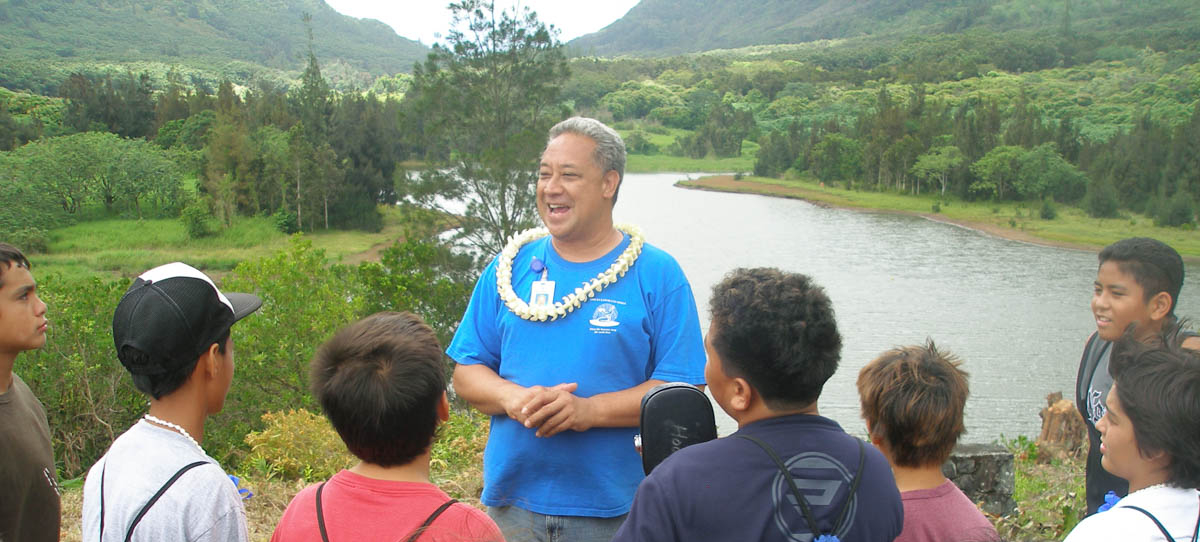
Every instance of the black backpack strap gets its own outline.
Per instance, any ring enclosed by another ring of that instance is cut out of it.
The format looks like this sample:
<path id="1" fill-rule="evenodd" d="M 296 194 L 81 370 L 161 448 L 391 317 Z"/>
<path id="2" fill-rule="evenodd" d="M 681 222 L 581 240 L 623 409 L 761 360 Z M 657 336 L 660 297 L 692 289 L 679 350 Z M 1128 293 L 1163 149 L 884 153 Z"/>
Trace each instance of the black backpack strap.
<path id="1" fill-rule="evenodd" d="M 457 502 L 455 499 L 451 499 L 444 503 L 431 514 L 423 523 L 423 524 L 408 537 L 403 542 L 415 542 L 420 536 L 444 511 Z"/>
<path id="2" fill-rule="evenodd" d="M 325 482 L 323 482 L 317 487 L 316 498 L 316 511 L 319 529 L 322 541 L 325 542 L 329 542 L 326 527 L 323 516 L 322 501 L 322 493 Z"/>
<path id="3" fill-rule="evenodd" d="M 104 484 L 106 469 L 106 465 L 107 461 L 105 459 L 105 463 L 102 467 L 102 473 L 100 491 L 100 516 L 99 535 L 98 542 L 103 542 L 104 522 L 105 511 L 104 498 Z"/>
<path id="4" fill-rule="evenodd" d="M 790 490 L 794 497 L 815 538 L 820 532 L 817 522 L 807 501 L 799 490 L 790 472 L 774 450 L 764 442 L 757 438 L 749 435 L 738 434 L 737 437 L 753 442 L 765 451 L 773 460 L 787 482 Z M 836 532 L 841 526 L 849 509 L 850 504 L 861 480 L 861 475 L 865 461 L 865 451 L 861 439 L 854 439 L 859 443 L 860 458 L 858 470 L 853 477 L 847 499 L 833 525 L 832 532 Z"/>
<path id="5" fill-rule="evenodd" d="M 1076 402 L 1077 408 L 1081 415 L 1086 419 L 1089 415 L 1087 411 L 1087 392 L 1091 382 L 1092 376 L 1098 361 L 1101 356 L 1093 351 L 1102 340 L 1099 337 L 1098 332 L 1093 332 L 1086 343 L 1080 362 L 1076 383 Z"/>
<path id="6" fill-rule="evenodd" d="M 196 461 L 181 468 L 159 489 L 137 514 L 128 529 L 125 539 L 126 542 L 131 541 L 133 531 L 149 510 L 174 483 L 186 472 L 196 467 L 203 465 L 208 464 L 208 461 Z"/>
<path id="7" fill-rule="evenodd" d="M 1140 512 L 1150 518 L 1162 533 L 1168 542 L 1172 542 L 1174 539 L 1160 521 L 1148 511 L 1140 507 L 1132 505 L 1125 505 L 1121 508 L 1129 508 Z M 1199 523 L 1197 527 L 1200 527 Z"/>

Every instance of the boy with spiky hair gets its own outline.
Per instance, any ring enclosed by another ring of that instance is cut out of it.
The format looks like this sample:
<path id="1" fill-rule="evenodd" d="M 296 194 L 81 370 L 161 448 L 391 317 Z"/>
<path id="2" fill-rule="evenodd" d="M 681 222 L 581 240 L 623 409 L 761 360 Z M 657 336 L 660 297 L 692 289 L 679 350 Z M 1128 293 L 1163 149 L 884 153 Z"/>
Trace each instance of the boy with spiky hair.
<path id="1" fill-rule="evenodd" d="M 430 453 L 437 426 L 450 416 L 441 348 L 432 329 L 413 313 L 380 312 L 343 328 L 321 347 L 311 362 L 311 385 L 322 409 L 348 448 L 361 462 L 323 483 L 304 489 L 292 499 L 276 528 L 271 540 L 293 542 L 339 540 L 414 540 L 503 541 L 499 528 L 484 512 L 456 502 L 429 481 Z"/>
<path id="2" fill-rule="evenodd" d="M 44 408 L 23 380 L 13 371 L 16 358 L 20 353 L 43 347 L 49 322 L 46 317 L 47 305 L 38 298 L 36 282 L 31 275 L 31 264 L 23 253 L 12 245 L 0 242 L 0 540 L 57 541 L 59 536 L 60 503 L 52 443 Z"/>
<path id="3" fill-rule="evenodd" d="M 1100 435 L 1096 425 L 1106 411 L 1106 398 L 1111 382 L 1108 367 L 1112 342 L 1118 340 L 1130 329 L 1134 329 L 1135 339 L 1154 337 L 1176 322 L 1175 311 L 1184 276 L 1184 265 L 1178 253 L 1163 242 L 1148 238 L 1127 238 L 1109 245 L 1098 254 L 1099 263 L 1091 305 L 1097 328 L 1085 345 L 1076 382 L 1076 403 L 1088 429 L 1089 445 L 1086 467 L 1086 491 L 1087 513 L 1092 515 L 1104 501 L 1104 495 L 1111 491 L 1119 496 L 1127 493 L 1127 482 L 1105 471 L 1101 466 Z M 1200 349 L 1200 338 L 1189 332 L 1182 332 L 1174 339 L 1191 349 Z"/>
<path id="4" fill-rule="evenodd" d="M 261 299 L 251 294 L 222 293 L 208 276 L 188 265 L 177 262 L 153 268 L 138 277 L 122 297 L 114 313 L 112 330 L 117 355 L 138 390 L 150 396 L 148 413 L 115 441 L 102 458 L 90 469 L 85 482 L 82 527 L 84 541 L 248 541 L 245 513 L 237 489 L 217 462 L 201 448 L 207 416 L 221 412 L 234 375 L 234 354 L 231 326 L 260 307 Z"/>
<path id="5" fill-rule="evenodd" d="M 857 383 L 864 418 L 871 440 L 883 453 L 891 464 L 904 507 L 904 527 L 896 542 L 932 542 L 946 540 L 983 542 L 999 540 L 998 533 L 989 521 L 960 489 L 943 475 L 941 467 L 950 456 L 959 438 L 965 431 L 963 420 L 965 405 L 969 391 L 966 372 L 959 368 L 961 362 L 951 354 L 940 351 L 930 339 L 925 345 L 900 347 L 885 352 L 860 370 Z"/>
<path id="6" fill-rule="evenodd" d="M 638 488 L 630 514 L 613 541 L 756 541 L 830 540 L 892 541 L 901 531 L 903 518 L 899 495 L 889 465 L 878 449 L 847 434 L 835 421 L 819 415 L 817 403 L 824 385 L 837 369 L 842 344 L 830 300 L 821 288 L 804 275 L 772 269 L 736 269 L 714 287 L 710 307 L 713 316 L 705 342 L 708 358 L 705 375 L 713 400 L 738 423 L 738 431 L 731 436 L 683 448 L 655 467 Z"/>
<path id="7" fill-rule="evenodd" d="M 1101 435 L 1099 450 L 1102 455 L 1101 465 L 1109 473 L 1128 482 L 1129 493 L 1108 509 L 1084 519 L 1066 538 L 1067 542 L 1099 540 L 1143 541 L 1162 540 L 1196 540 L 1200 529 L 1200 442 L 1200 361 L 1195 352 L 1176 346 L 1178 329 L 1172 326 L 1157 336 L 1139 341 L 1130 336 L 1114 343 L 1109 370 L 1113 383 L 1106 397 L 1107 410 L 1096 425 Z"/>

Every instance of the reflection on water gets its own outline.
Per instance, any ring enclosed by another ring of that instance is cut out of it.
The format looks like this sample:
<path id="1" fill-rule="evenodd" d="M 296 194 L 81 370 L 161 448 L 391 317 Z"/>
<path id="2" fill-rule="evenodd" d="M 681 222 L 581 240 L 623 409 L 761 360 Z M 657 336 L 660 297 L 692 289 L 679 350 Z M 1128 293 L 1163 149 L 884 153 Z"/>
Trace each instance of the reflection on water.
<path id="1" fill-rule="evenodd" d="M 647 241 L 668 251 L 680 262 L 696 294 L 704 330 L 708 324 L 707 304 L 711 288 L 727 271 L 736 267 L 769 266 L 807 274 L 825 287 L 834 304 L 844 344 L 841 367 L 826 386 L 819 404 L 821 413 L 838 421 L 852 434 L 864 435 L 855 385 L 858 370 L 880 352 L 897 345 L 922 343 L 928 337 L 961 357 L 970 376 L 971 394 L 966 410 L 967 442 L 989 442 L 1002 436 L 1037 435 L 1046 395 L 1057 390 L 1074 400 L 1073 384 L 1084 339 L 1094 329 L 1089 304 L 1096 266 L 1096 253 L 1038 246 L 997 238 L 964 228 L 910 216 L 822 208 L 797 200 L 681 189 L 672 186 L 681 174 L 628 174 L 615 210 L 616 220 L 637 223 L 646 233 Z M 1190 269 L 1181 298 L 1181 317 L 1200 305 L 1200 284 Z M 731 433 L 736 426 L 718 410 L 720 435 Z"/>

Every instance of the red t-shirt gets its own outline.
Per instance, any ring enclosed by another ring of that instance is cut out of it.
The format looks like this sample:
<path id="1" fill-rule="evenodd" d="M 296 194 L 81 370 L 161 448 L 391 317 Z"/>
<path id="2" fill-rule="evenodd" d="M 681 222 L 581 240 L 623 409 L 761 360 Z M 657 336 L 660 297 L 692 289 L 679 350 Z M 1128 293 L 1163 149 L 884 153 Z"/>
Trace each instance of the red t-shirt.
<path id="1" fill-rule="evenodd" d="M 415 530 L 440 506 L 451 498 L 431 483 L 385 481 L 368 478 L 343 469 L 329 480 L 322 491 L 322 510 L 327 533 L 331 541 L 395 541 L 404 539 Z M 494 522 L 483 512 L 469 505 L 456 503 L 445 510 L 419 538 L 417 542 L 503 542 L 502 534 Z M 316 484 L 304 489 L 293 498 L 280 520 L 271 538 L 272 542 L 322 542 L 316 512 Z"/>
<path id="2" fill-rule="evenodd" d="M 977 507 L 953 482 L 947 480 L 941 485 L 932 489 L 917 490 L 901 492 L 904 511 L 903 530 L 894 542 L 991 542 L 999 540 L 997 531 Z"/>

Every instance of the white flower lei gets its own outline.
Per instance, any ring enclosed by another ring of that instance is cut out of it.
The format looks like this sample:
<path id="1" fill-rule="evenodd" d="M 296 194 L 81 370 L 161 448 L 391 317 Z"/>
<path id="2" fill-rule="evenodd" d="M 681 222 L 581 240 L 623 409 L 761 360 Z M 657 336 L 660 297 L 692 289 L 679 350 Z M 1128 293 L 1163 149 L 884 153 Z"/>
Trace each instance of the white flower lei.
<path id="1" fill-rule="evenodd" d="M 605 287 L 623 277 L 639 256 L 644 242 L 644 237 L 639 227 L 629 224 L 615 224 L 616 229 L 629 235 L 630 239 L 629 245 L 610 267 L 551 306 L 530 307 L 526 301 L 517 296 L 512 286 L 512 262 L 523 245 L 549 235 L 548 229 L 544 227 L 529 229 L 511 238 L 500 254 L 496 272 L 497 290 L 505 305 L 516 315 L 525 320 L 536 321 L 556 320 L 577 308 Z"/>

